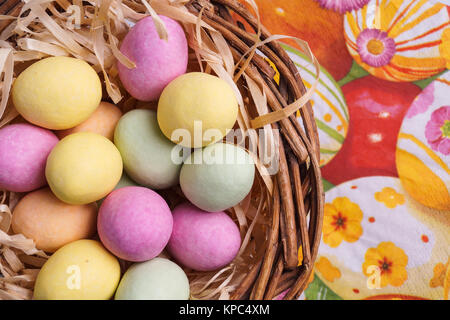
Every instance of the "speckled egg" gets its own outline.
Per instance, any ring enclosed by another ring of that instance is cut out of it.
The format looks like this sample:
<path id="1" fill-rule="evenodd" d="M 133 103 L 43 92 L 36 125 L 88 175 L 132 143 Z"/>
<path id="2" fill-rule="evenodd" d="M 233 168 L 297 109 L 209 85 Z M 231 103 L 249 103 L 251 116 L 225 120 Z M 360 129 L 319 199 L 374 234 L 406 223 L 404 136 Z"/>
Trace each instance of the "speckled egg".
<path id="1" fill-rule="evenodd" d="M 209 146 L 203 149 L 199 149 L 193 152 L 183 165 L 180 175 L 180 185 L 183 192 L 190 202 L 203 210 L 211 212 L 221 211 L 234 206 L 244 199 L 251 189 L 253 184 L 255 172 L 254 162 L 248 153 L 243 149 L 234 145 L 228 144 L 218 143 Z"/>
<path id="2" fill-rule="evenodd" d="M 174 162 L 172 158 L 172 153 L 176 146 L 162 134 L 158 126 L 155 112 L 150 110 L 135 109 L 125 114 L 118 123 L 115 131 L 114 142 L 121 154 L 126 172 L 132 179 L 141 185 L 154 189 L 164 189 L 176 185 L 178 182 L 182 161 Z"/>
<path id="3" fill-rule="evenodd" d="M 93 68 L 83 60 L 61 56 L 46 58 L 34 63 L 20 74 L 15 81 L 12 88 L 12 99 L 17 110 L 27 121 L 45 128 L 57 130 L 71 128 L 83 122 L 92 114 L 99 104 L 102 96 L 102 87 L 99 77 Z"/>
<path id="4" fill-rule="evenodd" d="M 37 277 L 34 289 L 34 294 L 33 298 L 36 300 L 107 300 L 112 297 L 119 283 L 120 277 L 120 266 L 118 260 L 104 248 L 100 242 L 92 240 L 80 240 L 70 243 L 57 250 L 47 261 L 43 266 Z"/>
<path id="5" fill-rule="evenodd" d="M 61 200 L 70 204 L 84 204 L 96 201 L 102 198 L 112 191 L 120 179 L 122 172 L 122 160 L 119 152 L 112 142 L 103 136 L 94 133 L 86 132 L 78 132 L 70 135 L 61 140 L 54 148 L 48 157 L 46 168 L 46 177 L 50 187 L 55 195 Z"/>
<path id="6" fill-rule="evenodd" d="M 13 124 L 0 129 L 0 189 L 4 189 L 16 192 L 26 192 L 31 191 L 46 185 L 45 174 L 45 167 L 47 158 L 54 146 L 58 143 L 58 139 L 51 131 L 28 124 Z"/>
<path id="7" fill-rule="evenodd" d="M 121 110 L 116 106 L 110 103 L 102 101 L 92 115 L 86 120 L 77 126 L 73 128 L 56 132 L 57 136 L 61 139 L 70 134 L 78 132 L 91 132 L 99 134 L 105 137 L 112 141 L 114 136 L 114 131 L 117 123 L 122 115 Z"/>
<path id="8" fill-rule="evenodd" d="M 228 264 L 234 259 L 238 252 L 240 247 L 241 241 L 239 229 L 232 219 L 225 212 L 220 212 L 208 213 L 188 203 L 184 203 L 176 207 L 173 211 L 173 231 L 168 246 L 169 253 L 179 262 L 183 265 L 198 271 L 209 271 L 218 269 Z"/>
<path id="9" fill-rule="evenodd" d="M 139 262 L 148 260 L 153 258 L 160 254 L 169 240 L 172 231 L 173 221 L 170 209 L 164 199 L 155 192 L 147 188 L 130 186 L 118 189 L 114 191 L 106 197 L 100 208 L 97 223 L 97 227 L 100 238 L 105 247 L 118 257 L 125 260 Z"/>
<path id="10" fill-rule="evenodd" d="M 89 238 L 95 234 L 96 229 L 97 205 L 94 203 L 83 205 L 70 205 L 63 202 L 54 196 L 49 188 L 43 188 L 30 193 L 20 200 L 14 209 L 12 219 L 12 228 L 15 233 L 20 233 L 24 235 L 28 238 L 33 239 L 37 248 L 47 252 L 53 252 L 66 244 L 80 239 Z"/>
<path id="11" fill-rule="evenodd" d="M 232 87 L 225 81 L 217 77 L 205 73 L 193 72 L 181 76 L 172 81 L 164 90 L 159 100 L 158 107 L 158 122 L 161 129 L 165 136 L 174 142 L 186 147 L 192 147 L 196 148 L 208 145 L 221 140 L 234 125 L 236 121 L 238 112 L 238 103 Z"/>
<path id="12" fill-rule="evenodd" d="M 153 21 L 152 17 L 147 17 L 142 19 L 134 25 L 125 37 L 120 47 L 120 51 L 132 61 L 133 61 L 137 67 L 130 69 L 118 62 L 119 74 L 121 81 L 128 92 L 138 100 L 147 101 L 157 100 L 166 85 L 178 76 L 186 72 L 188 59 L 188 47 L 186 37 L 183 29 L 178 22 L 165 16 L 160 15 L 168 34 L 168 40 L 160 39 Z"/>
<path id="13" fill-rule="evenodd" d="M 121 280 L 115 295 L 115 300 L 188 300 L 190 291 L 188 278 L 182 269 L 178 265 L 171 261 L 163 258 L 154 258 L 152 260 L 132 265 L 125 273 Z"/>

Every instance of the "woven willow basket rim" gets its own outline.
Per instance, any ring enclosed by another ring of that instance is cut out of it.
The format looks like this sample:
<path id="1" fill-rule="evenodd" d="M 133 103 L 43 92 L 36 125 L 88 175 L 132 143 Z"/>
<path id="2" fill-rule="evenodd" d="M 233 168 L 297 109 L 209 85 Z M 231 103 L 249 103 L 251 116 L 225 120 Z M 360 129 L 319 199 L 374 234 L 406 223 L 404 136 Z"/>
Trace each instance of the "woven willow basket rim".
<path id="1" fill-rule="evenodd" d="M 230 294 L 230 299 L 272 299 L 282 292 L 286 292 L 284 299 L 297 299 L 307 286 L 313 273 L 313 265 L 317 255 L 321 236 L 324 195 L 319 165 L 320 151 L 318 133 L 311 104 L 307 103 L 300 111 L 303 126 L 294 114 L 272 125 L 273 129 L 280 129 L 281 134 L 279 172 L 271 177 L 274 187 L 272 196 L 268 200 L 267 213 L 271 220 L 261 260 L 255 262 L 241 278 L 239 283 Z M 280 74 L 279 85 L 273 80 L 274 70 L 259 53 L 255 54 L 245 71 L 245 75 L 260 85 L 266 94 L 268 105 L 272 111 L 282 109 L 305 94 L 306 90 L 298 70 L 286 52 L 277 41 L 273 41 L 258 48 L 261 53 L 273 62 Z M 185 4 L 187 10 L 197 16 L 201 15 L 202 20 L 222 34 L 231 49 L 235 64 L 255 43 L 255 33 L 258 28 L 258 21 L 253 14 L 237 0 L 192 0 Z M 23 3 L 19 0 L 7 0 L 0 3 L 0 14 L 15 16 L 20 14 Z M 261 41 L 271 36 L 267 29 L 261 26 Z M 10 24 L 12 20 L 2 20 L 0 24 L 0 33 Z M 299 264 L 298 251 L 299 246 L 303 255 Z M 241 77 L 241 82 L 237 82 L 240 89 L 244 90 Z M 57 2 L 72 3 L 66 0 Z M 254 29 L 248 31 L 249 26 Z"/>

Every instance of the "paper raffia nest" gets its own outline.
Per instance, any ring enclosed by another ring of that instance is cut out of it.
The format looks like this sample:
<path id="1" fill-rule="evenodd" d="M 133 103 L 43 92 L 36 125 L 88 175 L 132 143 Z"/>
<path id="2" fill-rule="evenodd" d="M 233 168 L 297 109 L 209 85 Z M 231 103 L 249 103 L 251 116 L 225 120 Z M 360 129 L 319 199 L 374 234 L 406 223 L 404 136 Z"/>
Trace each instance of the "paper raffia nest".
<path id="1" fill-rule="evenodd" d="M 118 80 L 117 61 L 133 69 L 134 63 L 118 51 L 118 45 L 132 24 L 151 14 L 161 38 L 167 38 L 167 33 L 158 13 L 176 20 L 182 24 L 186 32 L 190 49 L 189 66 L 208 73 L 213 73 L 228 82 L 233 88 L 239 103 L 238 127 L 247 133 L 251 143 L 259 144 L 258 133 L 251 128 L 263 128 L 270 147 L 277 153 L 278 137 L 272 133 L 270 124 L 294 113 L 309 100 L 315 88 L 315 83 L 301 98 L 282 110 L 269 113 L 265 94 L 255 82 L 246 75 L 245 70 L 258 47 L 270 41 L 291 37 L 273 36 L 263 41 L 257 41 L 236 65 L 229 46 L 224 37 L 201 19 L 202 11 L 198 17 L 189 12 L 185 6 L 188 0 L 155 0 L 151 1 L 105 0 L 90 1 L 72 0 L 23 0 L 24 4 L 18 17 L 1 15 L 0 20 L 7 20 L 11 23 L 0 33 L 0 71 L 2 75 L 0 109 L 0 128 L 19 117 L 9 98 L 11 85 L 18 73 L 31 63 L 46 56 L 70 56 L 85 60 L 99 73 L 104 81 L 106 91 L 104 98 L 109 98 L 125 112 L 135 108 L 154 108 L 154 105 L 137 101 L 127 94 Z M 272 179 L 256 154 L 252 154 L 258 169 L 257 179 L 251 192 L 244 201 L 229 211 L 240 227 L 243 242 L 237 258 L 228 266 L 217 272 L 193 272 L 185 269 L 191 282 L 191 299 L 227 299 L 246 274 L 264 253 L 265 244 L 271 220 L 267 217 L 268 207 L 268 198 L 272 192 Z M 14 236 L 10 228 L 12 211 L 21 195 L 3 190 L 0 194 L 0 271 L 0 299 L 31 299 L 33 286 L 39 269 L 48 257 L 44 252 L 37 250 L 33 241 L 20 234 Z M 316 66 L 317 79 L 319 75 L 319 65 L 305 42 L 296 40 Z M 252 104 L 259 115 L 252 120 L 246 104 Z M 258 15 L 257 7 L 253 0 L 246 1 Z M 237 82 L 245 79 L 246 88 L 239 88 Z M 259 39 L 259 29 L 255 37 Z"/>

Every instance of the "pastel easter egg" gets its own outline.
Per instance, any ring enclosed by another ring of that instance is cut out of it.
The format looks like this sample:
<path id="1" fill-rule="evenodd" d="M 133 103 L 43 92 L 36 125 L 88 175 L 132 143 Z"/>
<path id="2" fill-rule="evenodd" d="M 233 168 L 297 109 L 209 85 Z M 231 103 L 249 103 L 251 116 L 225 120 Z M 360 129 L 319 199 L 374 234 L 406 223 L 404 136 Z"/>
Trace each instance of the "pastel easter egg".
<path id="1" fill-rule="evenodd" d="M 348 133 L 341 149 L 331 161 L 321 168 L 323 177 L 335 185 L 360 177 L 381 175 L 398 176 L 395 162 L 395 153 L 398 135 L 402 121 L 412 102 L 421 91 L 417 85 L 410 83 L 402 83 L 386 81 L 369 75 L 352 81 L 341 87 L 348 105 L 350 120 Z"/>
<path id="2" fill-rule="evenodd" d="M 119 283 L 120 277 L 120 266 L 118 260 L 104 248 L 100 242 L 92 240 L 79 240 L 70 243 L 57 250 L 47 261 L 43 266 L 37 277 L 34 289 L 34 294 L 33 298 L 36 300 L 107 300 L 112 297 Z"/>
<path id="3" fill-rule="evenodd" d="M 95 234 L 96 229 L 97 205 L 94 203 L 82 205 L 70 205 L 63 202 L 54 196 L 49 188 L 43 188 L 30 193 L 20 200 L 14 209 L 12 219 L 12 228 L 14 232 L 22 234 L 26 237 L 32 239 L 35 243 L 37 248 L 47 252 L 53 252 L 66 244 L 80 239 L 89 238 Z"/>
<path id="4" fill-rule="evenodd" d="M 102 101 L 92 115 L 86 120 L 77 126 L 70 129 L 58 131 L 56 132 L 57 136 L 61 139 L 70 134 L 78 132 L 90 132 L 99 134 L 106 137 L 110 140 L 113 140 L 115 127 L 122 115 L 122 113 L 119 108 L 112 104 L 107 102 Z"/>
<path id="5" fill-rule="evenodd" d="M 98 215 L 97 227 L 100 238 L 105 247 L 118 257 L 125 260 L 138 262 L 152 259 L 161 253 L 169 240 L 172 231 L 173 221 L 170 209 L 164 199 L 155 192 L 147 188 L 130 186 L 118 189 L 109 194 L 103 202 Z"/>
<path id="6" fill-rule="evenodd" d="M 118 67 L 119 74 L 121 81 L 128 92 L 135 98 L 139 100 L 148 101 L 157 100 L 166 85 L 171 81 L 180 75 L 186 73 L 188 58 L 188 47 L 186 37 L 183 29 L 177 21 L 162 15 L 159 15 L 168 33 L 168 40 L 160 39 L 151 16 L 142 19 L 134 25 L 125 37 L 120 47 L 120 51 L 131 60 L 135 63 L 136 67 L 131 69 L 128 68 L 119 62 Z"/>
<path id="7" fill-rule="evenodd" d="M 233 90 L 227 82 L 217 77 L 205 73 L 193 72 L 181 76 L 172 81 L 164 90 L 159 100 L 157 113 L 158 121 L 161 130 L 165 136 L 174 142 L 186 147 L 192 147 L 196 148 L 220 141 L 234 125 L 236 121 L 238 112 L 238 104 Z"/>
<path id="8" fill-rule="evenodd" d="M 198 271 L 209 271 L 218 269 L 227 265 L 234 259 L 238 252 L 240 247 L 241 241 L 239 229 L 232 219 L 225 212 L 218 212 L 208 213 L 188 203 L 182 203 L 173 210 L 173 231 L 168 246 L 168 250 L 172 257 L 183 265 Z"/>
<path id="9" fill-rule="evenodd" d="M 320 144 L 320 165 L 325 165 L 337 154 L 345 140 L 348 131 L 349 123 L 349 113 L 345 99 L 340 87 L 329 73 L 322 66 L 319 78 L 319 82 L 313 95 L 310 101 L 314 109 L 314 116 L 318 128 Z M 315 81 L 316 73 L 315 68 L 305 55 L 295 48 L 282 44 L 282 46 L 287 52 L 299 70 L 306 88 L 310 88 Z M 303 126 L 303 122 L 298 112 L 299 123 Z"/>
<path id="10" fill-rule="evenodd" d="M 49 185 L 55 195 L 61 200 L 70 204 L 85 204 L 99 200 L 108 194 L 117 184 L 120 179 L 122 172 L 122 160 L 119 152 L 112 142 L 103 136 L 94 133 L 86 132 L 78 132 L 70 135 L 61 140 L 55 147 L 50 154 L 47 160 L 46 171 L 46 177 Z"/>
<path id="11" fill-rule="evenodd" d="M 414 199 L 427 206 L 439 210 L 450 210 L 450 99 L 448 94 L 450 89 L 450 72 L 446 72 L 431 83 L 424 90 L 414 101 L 408 111 L 403 121 L 398 138 L 396 156 L 396 162 L 399 176 L 405 189 Z"/>
<path id="12" fill-rule="evenodd" d="M 115 300 L 189 300 L 190 291 L 188 278 L 182 269 L 178 265 L 171 261 L 163 258 L 155 258 L 149 261 L 133 264 L 124 274 L 117 289 L 115 296 Z"/>
<path id="13" fill-rule="evenodd" d="M 448 267 L 448 259 L 450 255 L 450 225 L 447 212 L 441 212 L 427 208 L 414 201 L 403 188 L 399 178 L 375 176 L 348 181 L 326 192 L 324 210 L 323 233 L 318 256 L 314 266 L 316 274 L 330 289 L 343 299 L 443 299 L 448 293 L 448 278 L 444 275 Z"/>
<path id="14" fill-rule="evenodd" d="M 61 56 L 46 58 L 34 63 L 20 74 L 14 82 L 12 89 L 12 98 L 16 109 L 27 121 L 45 128 L 57 130 L 72 128 L 83 122 L 92 114 L 99 104 L 102 96 L 102 87 L 99 77 L 93 68 L 83 60 Z"/>
<path id="15" fill-rule="evenodd" d="M 31 191 L 46 185 L 45 172 L 45 167 L 48 155 L 59 140 L 51 131 L 28 124 L 11 124 L 0 129 L 0 189 L 4 189 L 15 192 L 26 192 Z"/>
<path id="16" fill-rule="evenodd" d="M 180 175 L 180 185 L 183 192 L 189 201 L 198 207 L 206 211 L 212 212 L 221 211 L 232 207 L 242 201 L 250 191 L 253 184 L 255 172 L 255 166 L 253 161 L 249 154 L 242 148 L 229 144 L 217 143 L 202 149 L 195 150 L 183 165 Z"/>
<path id="17" fill-rule="evenodd" d="M 429 1 L 403 0 L 391 0 L 381 3 L 376 0 L 370 0 L 364 8 L 347 13 L 344 19 L 344 27 L 348 50 L 358 64 L 374 76 L 391 81 L 414 81 L 428 78 L 446 69 L 446 61 L 441 53 L 442 35 L 449 23 L 449 16 L 446 5 Z"/>
<path id="18" fill-rule="evenodd" d="M 136 109 L 125 114 L 119 121 L 116 127 L 114 138 L 114 142 L 121 154 L 126 172 L 131 178 L 139 184 L 154 189 L 164 189 L 176 185 L 178 182 L 182 159 L 179 161 L 174 160 L 172 152 L 175 150 L 176 146 L 164 136 L 158 126 L 156 112 L 149 110 Z"/>

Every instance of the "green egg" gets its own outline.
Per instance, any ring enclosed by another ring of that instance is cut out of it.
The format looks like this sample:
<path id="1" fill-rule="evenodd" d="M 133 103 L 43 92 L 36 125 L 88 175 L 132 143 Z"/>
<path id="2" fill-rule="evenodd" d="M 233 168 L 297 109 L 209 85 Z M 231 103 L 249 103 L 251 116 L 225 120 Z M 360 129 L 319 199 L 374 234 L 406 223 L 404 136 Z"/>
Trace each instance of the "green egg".
<path id="1" fill-rule="evenodd" d="M 190 202 L 203 210 L 211 212 L 223 211 L 237 204 L 245 198 L 252 188 L 255 172 L 255 165 L 250 155 L 243 149 L 234 145 L 221 143 L 217 143 L 208 146 L 203 149 L 198 149 L 193 152 L 183 165 L 180 175 L 180 185 L 183 192 Z"/>
<path id="2" fill-rule="evenodd" d="M 138 184 L 128 177 L 126 173 L 124 172 L 123 172 L 121 177 L 118 183 L 114 189 L 114 190 L 129 186 L 139 186 Z"/>
<path id="3" fill-rule="evenodd" d="M 189 299 L 190 291 L 188 278 L 182 269 L 176 264 L 168 259 L 160 258 L 156 258 L 142 263 L 136 263 L 129 268 L 125 273 L 119 285 L 115 295 L 115 300 L 185 300 Z"/>
<path id="4" fill-rule="evenodd" d="M 125 171 L 131 179 L 140 185 L 154 189 L 164 189 L 173 186 L 177 184 L 182 163 L 173 160 L 172 154 L 176 145 L 166 138 L 159 129 L 156 116 L 156 112 L 149 110 L 137 109 L 129 112 L 122 116 L 116 127 L 114 135 L 114 142 L 121 154 Z"/>

